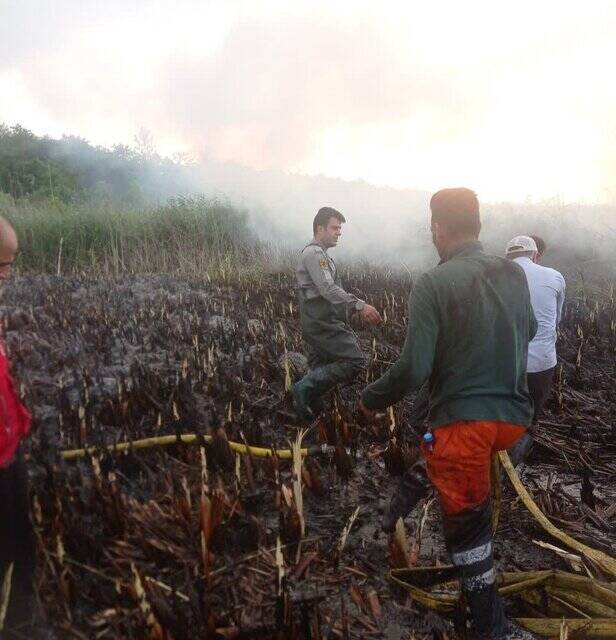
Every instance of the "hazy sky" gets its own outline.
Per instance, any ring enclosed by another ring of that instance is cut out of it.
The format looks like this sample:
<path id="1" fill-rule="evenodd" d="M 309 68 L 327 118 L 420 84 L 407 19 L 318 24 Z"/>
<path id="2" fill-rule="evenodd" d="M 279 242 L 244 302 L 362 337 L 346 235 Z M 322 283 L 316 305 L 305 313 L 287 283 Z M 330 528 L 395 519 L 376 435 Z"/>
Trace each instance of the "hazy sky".
<path id="1" fill-rule="evenodd" d="M 21 124 L 40 134 L 78 133 L 96 144 L 131 143 L 139 128 L 149 129 L 162 153 L 182 151 L 257 167 L 365 180 L 377 184 L 430 190 L 444 186 L 468 185 L 484 199 L 516 200 L 559 196 L 567 201 L 616 200 L 616 3 L 611 0 L 570 1 L 520 0 L 515 3 L 488 1 L 376 2 L 258 1 L 150 0 L 0 0 L 0 122 Z"/>

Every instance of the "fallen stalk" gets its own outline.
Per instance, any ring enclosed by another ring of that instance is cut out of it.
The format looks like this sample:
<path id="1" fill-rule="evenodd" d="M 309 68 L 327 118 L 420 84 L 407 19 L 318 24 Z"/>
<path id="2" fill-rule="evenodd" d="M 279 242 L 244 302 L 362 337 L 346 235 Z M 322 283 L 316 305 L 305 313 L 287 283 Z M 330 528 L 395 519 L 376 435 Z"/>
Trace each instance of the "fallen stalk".
<path id="1" fill-rule="evenodd" d="M 600 551 L 592 548 L 576 540 L 559 529 L 549 521 L 536 504 L 520 480 L 512 464 L 506 451 L 500 451 L 499 454 L 500 461 L 504 468 L 518 495 L 539 524 L 550 534 L 571 548 L 577 551 L 596 563 L 604 571 L 613 577 L 616 577 L 616 559 L 615 559 Z"/>

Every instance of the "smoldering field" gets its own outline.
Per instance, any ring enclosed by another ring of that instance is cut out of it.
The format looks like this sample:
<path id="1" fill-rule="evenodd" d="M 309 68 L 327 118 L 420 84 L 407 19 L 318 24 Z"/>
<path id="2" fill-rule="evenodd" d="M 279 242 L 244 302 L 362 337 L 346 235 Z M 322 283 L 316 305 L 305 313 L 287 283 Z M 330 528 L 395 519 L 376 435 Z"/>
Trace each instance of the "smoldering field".
<path id="1" fill-rule="evenodd" d="M 0 193 L 0 212 L 12 220 L 21 239 L 16 278 L 4 289 L 1 301 L 7 344 L 22 394 L 34 415 L 34 429 L 26 444 L 32 485 L 32 512 L 38 543 L 37 593 L 42 612 L 37 625 L 60 638 L 405 638 L 452 638 L 452 621 L 423 608 L 387 581 L 390 566 L 430 566 L 447 563 L 436 504 L 430 495 L 406 521 L 407 551 L 379 534 L 378 520 L 403 468 L 416 456 L 421 430 L 408 425 L 412 398 L 400 403 L 383 424 L 360 421 L 355 406 L 361 388 L 393 363 L 404 341 L 407 298 L 417 273 L 436 262 L 428 227 L 428 193 L 375 188 L 369 185 L 216 166 L 185 168 L 104 151 L 83 149 L 51 181 L 51 171 L 17 174 L 18 161 L 7 174 L 15 194 Z M 614 210 L 607 207 L 484 205 L 482 237 L 488 249 L 500 254 L 508 238 L 521 233 L 539 233 L 549 242 L 547 263 L 566 272 L 569 294 L 559 342 L 560 365 L 556 386 L 524 479 L 541 508 L 561 528 L 592 547 L 615 554 L 616 501 L 615 387 L 616 331 Z M 287 458 L 261 457 L 271 449 L 288 450 L 300 428 L 284 399 L 285 385 L 302 373 L 301 343 L 292 268 L 297 252 L 309 238 L 314 211 L 324 203 L 338 207 L 349 218 L 336 256 L 343 270 L 345 287 L 371 302 L 387 317 L 378 332 L 356 325 L 369 365 L 365 378 L 327 398 L 324 418 L 305 435 L 304 446 L 329 445 L 296 467 Z M 557 568 L 610 578 L 587 558 L 575 564 L 532 540 L 551 541 L 507 486 L 497 537 L 497 562 L 499 571 Z M 506 600 L 510 615 L 578 616 L 579 603 L 556 601 L 540 589 Z M 161 195 L 170 184 L 185 195 L 159 204 L 145 193 Z M 138 448 L 139 440 L 168 436 L 177 440 L 169 445 Z M 94 446 L 87 456 L 69 460 L 61 452 Z M 121 452 L 104 448 L 125 442 L 136 444 Z M 41 144 L 22 131 L 12 135 L 31 144 Z M 84 174 L 76 186 L 71 181 L 78 166 Z M 197 435 L 193 443 L 179 442 L 185 433 Z M 238 454 L 228 441 L 250 447 Z M 211 196 L 193 196 L 196 184 Z"/>
<path id="2" fill-rule="evenodd" d="M 297 474 L 289 460 L 258 457 L 256 448 L 288 449 L 299 427 L 284 401 L 284 384 L 301 373 L 301 358 L 284 356 L 302 350 L 292 273 L 271 261 L 268 251 L 209 252 L 196 267 L 185 260 L 200 256 L 194 243 L 183 247 L 177 234 L 147 248 L 143 271 L 155 271 L 153 247 L 172 253 L 163 275 L 140 275 L 135 257 L 147 247 L 128 246 L 103 255 L 93 251 L 89 265 L 71 255 L 71 239 L 52 243 L 46 268 L 56 275 L 19 274 L 3 293 L 6 339 L 22 393 L 36 420 L 27 446 L 32 484 L 32 511 L 38 543 L 37 591 L 44 615 L 39 627 L 53 629 L 59 638 L 403 638 L 452 638 L 451 621 L 428 611 L 386 581 L 390 566 L 400 563 L 400 555 L 378 529 L 379 517 L 404 465 L 416 455 L 420 434 L 407 425 L 411 399 L 397 405 L 383 425 L 360 421 L 355 404 L 362 386 L 387 368 L 404 342 L 407 297 L 413 280 L 406 270 L 354 266 L 345 270 L 345 284 L 385 313 L 386 324 L 376 332 L 356 326 L 370 364 L 365 378 L 327 398 L 324 418 L 305 435 L 304 445 L 329 444 L 328 453 L 307 457 Z M 561 528 L 589 545 L 614 555 L 616 522 L 616 303 L 613 284 L 605 276 L 571 286 L 559 342 L 559 375 L 524 481 L 545 513 Z M 572 572 L 572 565 L 555 552 L 538 547 L 532 540 L 552 541 L 506 486 L 495 551 L 499 571 L 557 568 Z M 436 505 L 430 496 L 406 521 L 409 551 L 403 565 L 447 564 Z M 103 448 L 114 443 L 185 433 L 212 436 L 212 441 L 109 453 Z M 568 605 L 543 595 L 542 604 L 516 596 L 506 599 L 510 615 L 577 616 Z M 97 452 L 76 460 L 63 460 L 60 451 L 96 446 Z M 255 450 L 236 455 L 226 441 L 251 444 Z M 587 560 L 585 570 L 600 579 L 610 578 Z"/>

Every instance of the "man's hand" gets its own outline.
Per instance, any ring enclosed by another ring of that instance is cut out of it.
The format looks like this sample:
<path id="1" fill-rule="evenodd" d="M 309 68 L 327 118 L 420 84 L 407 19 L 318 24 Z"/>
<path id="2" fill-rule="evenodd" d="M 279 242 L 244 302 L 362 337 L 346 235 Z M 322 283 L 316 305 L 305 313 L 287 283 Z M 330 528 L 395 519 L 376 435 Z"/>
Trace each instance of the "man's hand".
<path id="1" fill-rule="evenodd" d="M 383 412 L 379 412 L 376 410 L 370 409 L 366 407 L 360 398 L 359 404 L 359 408 L 364 417 L 372 421 L 383 419 L 387 415 Z"/>
<path id="2" fill-rule="evenodd" d="M 382 323 L 382 319 L 380 314 L 376 308 L 366 303 L 362 308 L 360 314 L 361 319 L 369 324 L 378 325 Z"/>
<path id="3" fill-rule="evenodd" d="M 371 419 L 375 416 L 376 412 L 376 411 L 367 408 L 364 404 L 362 400 L 360 398 L 359 404 L 359 408 L 361 412 L 366 418 Z"/>

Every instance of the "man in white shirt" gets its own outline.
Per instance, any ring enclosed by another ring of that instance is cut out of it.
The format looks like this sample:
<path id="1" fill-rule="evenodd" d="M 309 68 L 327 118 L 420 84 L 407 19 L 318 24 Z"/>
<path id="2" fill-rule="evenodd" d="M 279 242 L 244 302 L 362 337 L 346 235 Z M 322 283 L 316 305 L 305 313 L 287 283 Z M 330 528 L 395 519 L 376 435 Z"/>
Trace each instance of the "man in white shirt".
<path id="1" fill-rule="evenodd" d="M 551 388 L 557 362 L 556 349 L 557 328 L 561 318 L 565 294 L 565 280 L 558 271 L 538 264 L 541 255 L 534 238 L 527 236 L 517 236 L 508 243 L 506 249 L 506 256 L 518 264 L 525 272 L 530 293 L 531 302 L 538 326 L 536 335 L 528 345 L 527 382 L 534 405 L 533 423 L 529 431 L 531 433 L 539 418 Z M 513 464 L 521 462 L 531 443 L 530 435 L 521 438 L 512 455 Z"/>

